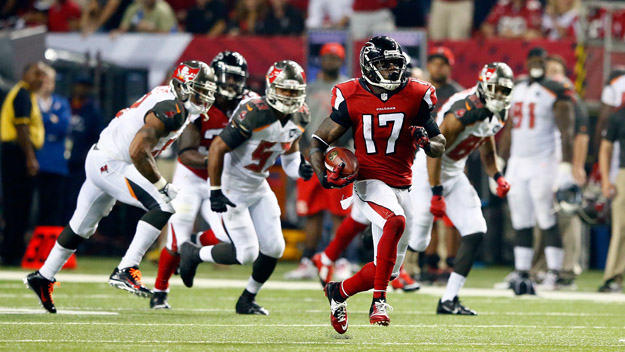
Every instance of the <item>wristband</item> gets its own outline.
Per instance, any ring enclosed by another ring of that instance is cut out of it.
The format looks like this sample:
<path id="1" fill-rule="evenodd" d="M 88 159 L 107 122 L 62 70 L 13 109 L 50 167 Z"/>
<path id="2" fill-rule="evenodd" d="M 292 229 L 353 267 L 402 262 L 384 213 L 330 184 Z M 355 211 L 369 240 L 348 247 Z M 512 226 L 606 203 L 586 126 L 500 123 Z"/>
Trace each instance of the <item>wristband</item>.
<path id="1" fill-rule="evenodd" d="M 161 176 L 159 180 L 153 184 L 159 191 L 164 188 L 167 184 L 167 181 Z"/>
<path id="2" fill-rule="evenodd" d="M 221 190 L 221 186 L 220 185 L 218 186 L 210 186 L 210 189 L 211 191 L 216 190 Z"/>
<path id="3" fill-rule="evenodd" d="M 503 176 L 499 171 L 497 172 L 493 175 L 493 179 L 496 181 L 501 177 Z"/>
<path id="4" fill-rule="evenodd" d="M 432 192 L 434 196 L 442 196 L 443 194 L 443 186 L 441 185 L 438 185 L 431 187 Z"/>
<path id="5" fill-rule="evenodd" d="M 205 157 L 204 162 L 204 166 L 207 170 L 208 166 L 208 157 Z"/>

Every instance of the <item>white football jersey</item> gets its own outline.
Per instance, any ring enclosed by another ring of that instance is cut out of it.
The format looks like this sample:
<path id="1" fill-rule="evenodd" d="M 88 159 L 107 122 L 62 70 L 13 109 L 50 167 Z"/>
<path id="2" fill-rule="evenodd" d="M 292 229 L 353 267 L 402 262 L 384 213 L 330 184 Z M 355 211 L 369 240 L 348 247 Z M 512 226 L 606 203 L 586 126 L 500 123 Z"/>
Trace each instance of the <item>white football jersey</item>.
<path id="1" fill-rule="evenodd" d="M 136 134 L 145 123 L 144 119 L 147 113 L 151 111 L 162 121 L 170 132 L 167 136 L 160 138 L 157 144 L 152 151 L 153 157 L 157 156 L 177 139 L 188 123 L 194 121 L 199 115 L 189 115 L 182 103 L 177 101 L 175 96 L 168 86 L 158 86 L 149 92 L 129 107 L 118 112 L 116 116 L 101 133 L 97 145 L 99 149 L 105 152 L 115 159 L 132 163 L 129 153 L 129 147 Z"/>
<path id="2" fill-rule="evenodd" d="M 545 79 L 539 82 L 531 82 L 527 78 L 517 83 L 513 89 L 510 116 L 512 124 L 510 157 L 546 157 L 555 155 L 558 144 L 556 140 L 558 130 L 553 111 L 553 106 L 556 101 L 566 99 L 570 100 L 573 93 L 570 86 L 563 82 Z"/>
<path id="3" fill-rule="evenodd" d="M 292 114 L 290 118 L 283 126 L 263 98 L 257 98 L 242 101 L 233 115 L 232 120 L 221 135 L 225 142 L 229 144 L 228 133 L 250 132 L 251 136 L 240 145 L 225 155 L 222 183 L 226 189 L 238 192 L 254 192 L 269 175 L 269 169 L 280 155 L 288 151 L 296 140 L 302 135 L 310 117 L 306 104 L 298 111 Z"/>
<path id="4" fill-rule="evenodd" d="M 625 103 L 625 72 L 621 71 L 615 71 L 611 76 L 607 84 L 603 87 L 601 98 L 601 102 L 607 105 L 614 107 L 619 107 Z"/>
<path id="5" fill-rule="evenodd" d="M 447 146 L 442 158 L 441 178 L 444 179 L 450 178 L 463 173 L 468 156 L 475 150 L 480 147 L 487 138 L 494 135 L 503 128 L 504 124 L 500 119 L 487 110 L 476 94 L 476 86 L 472 88 L 459 92 L 451 96 L 447 102 L 442 106 L 437 115 L 437 123 L 441 125 L 446 114 L 452 113 L 465 124 L 465 128 L 451 145 Z"/>

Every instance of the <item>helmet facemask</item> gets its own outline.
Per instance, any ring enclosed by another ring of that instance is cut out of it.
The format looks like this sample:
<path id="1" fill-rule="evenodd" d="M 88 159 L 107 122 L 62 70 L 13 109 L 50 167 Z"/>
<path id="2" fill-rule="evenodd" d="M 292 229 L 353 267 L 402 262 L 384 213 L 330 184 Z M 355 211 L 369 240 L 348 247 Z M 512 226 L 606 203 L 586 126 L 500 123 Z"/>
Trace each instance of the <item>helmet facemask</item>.
<path id="1" fill-rule="evenodd" d="M 207 112 L 214 102 L 217 88 L 213 71 L 209 66 L 202 62 L 194 61 L 189 61 L 181 64 L 177 67 L 170 82 L 170 87 L 176 96 L 176 98 L 182 102 L 187 110 L 191 114 L 203 114 Z"/>
<path id="2" fill-rule="evenodd" d="M 299 110 L 304 103 L 306 95 L 306 80 L 304 71 L 299 64 L 289 60 L 285 60 L 276 63 L 270 67 L 266 77 L 266 99 L 269 105 L 278 111 L 284 114 L 290 114 Z"/>
<path id="3" fill-rule="evenodd" d="M 507 114 L 504 112 L 510 108 L 512 97 L 511 93 L 514 85 L 512 70 L 506 64 L 500 63 L 494 63 L 485 66 L 481 72 L 478 81 L 477 90 L 480 97 L 484 102 L 486 108 L 491 112 L 499 117 L 504 122 Z"/>
<path id="4" fill-rule="evenodd" d="M 406 69 L 406 59 L 400 50 L 386 50 L 383 56 L 371 60 L 366 56 L 364 57 L 366 66 L 368 67 L 368 74 L 363 74 L 364 78 L 369 84 L 391 91 L 396 89 L 402 84 Z M 373 75 L 373 78 L 368 77 Z"/>
<path id="5" fill-rule="evenodd" d="M 233 100 L 241 97 L 244 89 L 247 77 L 247 73 L 238 66 L 231 66 L 219 61 L 217 65 L 216 75 L 218 91 L 219 94 L 228 100 Z"/>

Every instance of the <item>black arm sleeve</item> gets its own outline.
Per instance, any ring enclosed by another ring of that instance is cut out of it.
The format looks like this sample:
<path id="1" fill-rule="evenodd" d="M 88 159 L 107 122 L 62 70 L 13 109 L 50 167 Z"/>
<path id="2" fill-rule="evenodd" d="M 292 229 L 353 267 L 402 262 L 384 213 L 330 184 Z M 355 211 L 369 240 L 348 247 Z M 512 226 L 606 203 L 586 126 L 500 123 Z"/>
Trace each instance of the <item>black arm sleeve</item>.
<path id="1" fill-rule="evenodd" d="M 16 118 L 30 118 L 32 106 L 30 94 L 25 88 L 21 88 L 18 92 L 13 101 L 14 114 Z"/>
<path id="2" fill-rule="evenodd" d="M 223 141 L 232 149 L 236 148 L 242 144 L 251 137 L 251 133 L 248 133 L 243 130 L 234 118 L 229 125 L 224 128 L 220 135 Z"/>
<path id="3" fill-rule="evenodd" d="M 440 134 L 440 130 L 437 123 L 436 123 L 434 114 L 427 104 L 422 102 L 419 108 L 418 114 L 416 120 L 415 125 L 424 127 L 430 138 Z"/>
<path id="4" fill-rule="evenodd" d="M 183 125 L 185 121 L 186 117 L 186 111 L 183 106 L 179 103 L 173 100 L 168 100 L 159 102 L 151 109 L 147 112 L 145 116 L 146 116 L 150 113 L 154 113 L 157 118 L 162 121 L 166 128 L 168 132 L 174 131 L 180 129 Z"/>
<path id="5" fill-rule="evenodd" d="M 423 125 L 424 128 L 428 134 L 428 137 L 431 138 L 440 134 L 441 133 L 438 125 L 434 120 L 433 118 L 429 118 Z"/>
<path id="6" fill-rule="evenodd" d="M 615 142 L 617 139 L 619 126 L 618 125 L 619 115 L 623 113 L 623 109 L 613 114 L 609 117 L 607 126 L 603 132 L 603 138 L 611 142 Z"/>

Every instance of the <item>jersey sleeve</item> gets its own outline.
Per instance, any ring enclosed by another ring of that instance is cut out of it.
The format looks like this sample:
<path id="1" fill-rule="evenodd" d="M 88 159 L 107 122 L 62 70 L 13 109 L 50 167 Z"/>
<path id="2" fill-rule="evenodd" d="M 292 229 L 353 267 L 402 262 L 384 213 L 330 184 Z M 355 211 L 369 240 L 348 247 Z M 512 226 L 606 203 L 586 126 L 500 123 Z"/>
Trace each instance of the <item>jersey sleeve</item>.
<path id="1" fill-rule="evenodd" d="M 601 103 L 614 107 L 620 106 L 615 89 L 612 85 L 607 85 L 603 88 L 601 96 Z"/>
<path id="2" fill-rule="evenodd" d="M 436 136 L 440 134 L 440 130 L 435 120 L 435 116 L 433 113 L 433 111 L 437 102 L 436 92 L 434 87 L 430 85 L 427 89 L 424 95 L 417 114 L 416 121 L 416 125 L 424 127 L 430 138 Z"/>
<path id="3" fill-rule="evenodd" d="M 166 100 L 157 103 L 154 107 L 147 112 L 145 116 L 151 113 L 153 113 L 158 119 L 162 121 L 166 128 L 167 132 L 175 131 L 181 128 L 184 124 L 186 117 L 186 111 L 182 105 L 178 102 L 174 100 Z"/>
<path id="4" fill-rule="evenodd" d="M 346 102 L 343 93 L 339 87 L 335 86 L 332 90 L 331 103 L 332 107 L 332 111 L 330 117 L 333 121 L 342 126 L 346 128 L 350 128 L 352 126 L 352 122 L 348 111 Z"/>
<path id="5" fill-rule="evenodd" d="M 230 122 L 223 130 L 220 135 L 223 141 L 232 149 L 234 149 L 250 138 L 259 121 L 258 115 L 259 107 L 252 101 L 245 101 L 239 105 L 233 114 Z"/>
<path id="6" fill-rule="evenodd" d="M 619 119 L 620 115 L 624 113 L 623 110 L 620 110 L 615 113 L 609 116 L 608 123 L 603 133 L 603 138 L 613 143 L 618 140 L 617 139 L 619 127 Z"/>
<path id="7" fill-rule="evenodd" d="M 25 88 L 21 88 L 16 95 L 13 101 L 14 115 L 16 124 L 28 123 L 28 119 L 30 119 L 32 104 L 29 93 Z"/>
<path id="8" fill-rule="evenodd" d="M 446 114 L 449 113 L 453 113 L 456 118 L 465 126 L 471 125 L 479 121 L 482 121 L 493 116 L 493 113 L 486 109 L 481 102 L 477 102 L 469 98 L 465 98 L 454 103 Z"/>
<path id="9" fill-rule="evenodd" d="M 544 87 L 556 95 L 556 101 L 569 101 L 574 100 L 574 95 L 575 93 L 573 89 L 572 85 L 566 82 L 562 82 L 553 80 L 545 80 L 543 84 Z"/>

